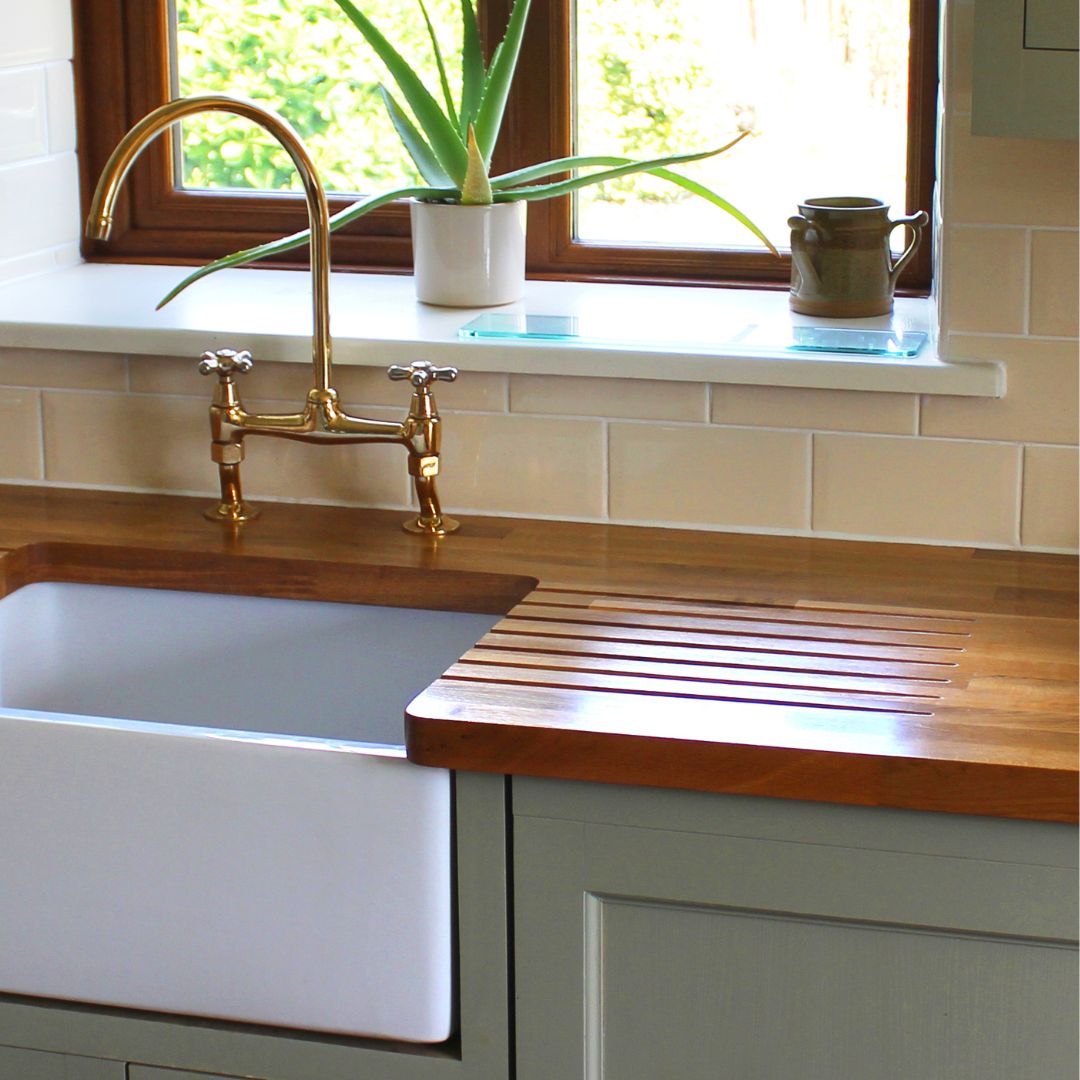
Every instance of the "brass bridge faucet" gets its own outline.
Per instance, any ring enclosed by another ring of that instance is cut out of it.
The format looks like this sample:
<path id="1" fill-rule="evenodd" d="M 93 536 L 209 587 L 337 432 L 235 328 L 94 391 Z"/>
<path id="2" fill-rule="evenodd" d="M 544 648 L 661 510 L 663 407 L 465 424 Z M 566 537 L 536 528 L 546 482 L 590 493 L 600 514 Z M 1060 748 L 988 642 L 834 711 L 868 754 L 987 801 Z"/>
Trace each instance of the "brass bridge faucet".
<path id="1" fill-rule="evenodd" d="M 440 458 L 440 419 L 431 388 L 435 381 L 453 381 L 459 373 L 453 367 L 437 367 L 426 361 L 391 366 L 387 373 L 392 380 L 410 380 L 413 392 L 408 413 L 402 423 L 352 416 L 341 408 L 332 381 L 332 345 L 329 326 L 330 227 L 326 195 L 308 151 L 293 128 L 278 115 L 250 101 L 217 94 L 192 96 L 171 101 L 150 112 L 127 133 L 109 157 L 93 197 L 85 230 L 89 239 L 106 240 L 111 230 L 116 199 L 129 169 L 152 139 L 174 122 L 205 111 L 229 112 L 253 120 L 272 134 L 289 154 L 302 180 L 308 210 L 313 311 L 313 385 L 300 412 L 288 414 L 254 414 L 244 410 L 236 383 L 237 376 L 251 369 L 253 362 L 250 352 L 227 349 L 205 352 L 198 366 L 201 373 L 219 376 L 210 408 L 211 458 L 218 466 L 222 500 L 205 512 L 207 518 L 236 525 L 253 519 L 259 513 L 243 500 L 239 469 L 245 455 L 245 436 L 264 435 L 314 442 L 355 443 L 397 442 L 408 450 L 408 465 L 419 503 L 419 514 L 403 524 L 408 532 L 440 536 L 457 530 L 458 522 L 442 513 L 436 487 Z"/>

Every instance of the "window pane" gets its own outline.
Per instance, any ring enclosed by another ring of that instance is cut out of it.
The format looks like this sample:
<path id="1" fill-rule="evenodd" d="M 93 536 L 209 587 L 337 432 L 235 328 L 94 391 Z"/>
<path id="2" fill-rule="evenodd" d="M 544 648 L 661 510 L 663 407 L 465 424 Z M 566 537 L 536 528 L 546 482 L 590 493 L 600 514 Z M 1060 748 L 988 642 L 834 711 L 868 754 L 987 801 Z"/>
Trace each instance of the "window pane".
<path id="1" fill-rule="evenodd" d="M 743 129 L 755 132 L 726 154 L 679 170 L 709 186 L 744 212 L 781 248 L 789 245 L 788 217 L 805 198 L 842 195 L 882 198 L 898 213 L 904 212 L 907 139 L 908 0 L 576 0 L 575 105 L 575 152 L 647 158 L 723 145 Z M 576 238 L 615 244 L 737 248 L 761 247 L 751 233 L 722 211 L 654 177 L 631 177 L 582 190 L 575 203 Z"/>
<path id="2" fill-rule="evenodd" d="M 329 191 L 372 193 L 418 182 L 418 174 L 401 145 L 378 94 L 378 85 L 389 77 L 360 34 L 332 0 L 175 0 L 174 82 L 180 94 L 225 92 L 253 99 L 285 115 L 306 142 Z M 300 190 L 301 185 L 288 157 L 273 138 L 252 123 L 223 114 L 209 114 L 184 123 L 179 182 L 183 187 L 252 190 Z M 431 45 L 418 4 L 381 0 L 366 0 L 362 8 L 431 87 L 438 85 Z M 456 101 L 460 92 L 461 20 L 459 0 L 427 0 Z"/>

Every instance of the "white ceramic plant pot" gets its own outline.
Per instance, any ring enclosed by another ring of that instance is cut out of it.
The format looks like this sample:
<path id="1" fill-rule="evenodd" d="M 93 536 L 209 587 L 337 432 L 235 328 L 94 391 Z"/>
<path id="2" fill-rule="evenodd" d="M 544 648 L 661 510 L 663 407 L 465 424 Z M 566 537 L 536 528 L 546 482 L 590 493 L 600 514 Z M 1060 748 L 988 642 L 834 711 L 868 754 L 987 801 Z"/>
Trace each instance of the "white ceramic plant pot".
<path id="1" fill-rule="evenodd" d="M 411 205 L 412 236 L 416 295 L 423 303 L 453 307 L 489 307 L 513 302 L 523 297 L 525 277 L 526 203 L 521 201 L 481 206 L 471 206 L 413 201 Z"/>

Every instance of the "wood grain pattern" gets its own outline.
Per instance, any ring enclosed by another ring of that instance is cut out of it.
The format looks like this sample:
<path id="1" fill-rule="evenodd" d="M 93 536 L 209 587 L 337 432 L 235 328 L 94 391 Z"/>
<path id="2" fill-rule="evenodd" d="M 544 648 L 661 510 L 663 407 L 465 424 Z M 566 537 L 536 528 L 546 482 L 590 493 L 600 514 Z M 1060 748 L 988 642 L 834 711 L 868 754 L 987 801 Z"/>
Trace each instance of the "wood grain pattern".
<path id="1" fill-rule="evenodd" d="M 915 759 L 935 764 L 934 810 L 958 809 L 957 793 L 971 810 L 967 773 L 994 766 L 995 787 L 983 797 L 983 812 L 1000 813 L 1003 800 L 1025 813 L 1070 820 L 1075 814 L 1075 680 L 1031 677 L 1031 667 L 1070 647 L 1069 627 L 1025 617 L 809 605 L 708 602 L 542 587 L 531 594 L 410 707 L 410 751 L 417 760 L 464 759 L 482 732 L 492 735 L 514 759 L 511 771 L 536 773 L 544 768 L 542 742 L 558 761 L 556 776 L 572 768 L 582 779 L 599 779 L 596 761 L 616 738 L 664 740 L 660 753 L 641 753 L 636 782 L 655 783 L 658 768 L 682 769 L 683 785 L 707 790 L 776 793 L 778 771 L 793 796 L 882 805 L 927 805 L 925 787 L 906 797 L 897 783 Z M 806 771 L 792 753 L 795 749 L 845 757 L 844 784 L 833 767 Z M 568 737 L 556 748 L 546 732 L 556 725 L 579 737 L 575 762 Z M 434 748 L 427 720 L 445 718 Z M 740 748 L 740 777 L 733 778 L 731 760 L 736 746 Z M 680 745 L 680 762 L 670 761 L 674 742 Z M 531 733 L 527 745 L 515 728 Z M 757 770 L 741 774 L 756 758 Z"/>
<path id="2" fill-rule="evenodd" d="M 36 580 L 89 581 L 503 613 L 504 619 L 408 709 L 408 742 L 414 761 L 458 769 L 1075 822 L 1077 790 L 1077 560 L 1064 556 L 469 517 L 461 533 L 442 541 L 401 534 L 399 513 L 268 503 L 259 522 L 235 534 L 200 519 L 200 499 L 0 486 L 0 545 L 4 592 Z"/>

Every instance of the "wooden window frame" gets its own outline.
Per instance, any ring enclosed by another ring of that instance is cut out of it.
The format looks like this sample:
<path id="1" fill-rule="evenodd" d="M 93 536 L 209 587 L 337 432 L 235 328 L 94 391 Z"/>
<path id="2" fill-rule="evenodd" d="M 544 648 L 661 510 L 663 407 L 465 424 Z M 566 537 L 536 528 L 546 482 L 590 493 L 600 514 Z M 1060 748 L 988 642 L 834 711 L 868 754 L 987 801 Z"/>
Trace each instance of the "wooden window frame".
<path id="1" fill-rule="evenodd" d="M 84 257 L 94 261 L 200 264 L 237 249 L 258 245 L 306 227 L 306 216 L 301 196 L 184 191 L 174 187 L 171 140 L 159 138 L 131 173 L 109 243 L 84 242 Z M 108 154 L 131 125 L 169 97 L 167 0 L 73 0 L 75 31 L 75 70 L 83 212 Z M 790 257 L 778 260 L 761 250 L 732 251 L 616 246 L 571 239 L 571 200 L 563 198 L 530 205 L 527 259 L 530 278 L 786 288 L 790 279 Z M 495 162 L 498 171 L 568 154 L 571 143 L 569 28 L 571 0 L 534 0 L 526 42 Z M 930 211 L 934 181 L 937 108 L 937 0 L 910 0 L 912 31 L 909 78 L 908 209 Z M 335 234 L 332 252 L 335 269 L 406 274 L 412 269 L 408 208 L 397 204 L 375 212 Z M 931 245 L 925 241 L 900 280 L 900 293 L 926 295 L 931 281 Z M 486 0 L 482 5 L 482 32 L 489 43 L 504 30 L 511 0 Z M 306 248 L 255 265 L 292 266 L 307 263 Z M 332 213 L 351 201 L 332 196 Z M 535 103 L 550 102 L 546 115 Z"/>

